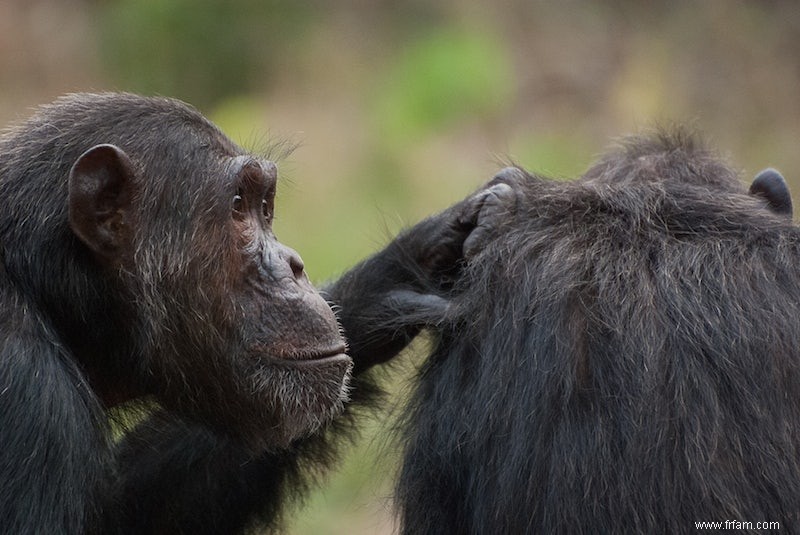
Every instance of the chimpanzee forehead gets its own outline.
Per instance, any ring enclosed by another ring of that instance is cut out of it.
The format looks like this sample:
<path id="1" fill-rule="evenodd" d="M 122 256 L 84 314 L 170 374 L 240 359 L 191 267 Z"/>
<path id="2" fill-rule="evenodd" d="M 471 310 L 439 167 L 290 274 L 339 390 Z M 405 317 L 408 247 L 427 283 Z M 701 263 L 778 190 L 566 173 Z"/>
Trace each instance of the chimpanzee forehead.
<path id="1" fill-rule="evenodd" d="M 221 175 L 218 186 L 225 190 L 241 189 L 247 191 L 256 192 L 260 195 L 264 195 L 266 191 L 275 187 L 278 176 L 278 170 L 275 163 L 255 155 L 246 153 L 226 159 L 225 170 Z"/>
<path id="2" fill-rule="evenodd" d="M 264 182 L 273 183 L 277 180 L 278 174 L 278 170 L 275 163 L 259 156 L 246 153 L 234 157 L 230 161 L 230 168 L 234 175 L 240 175 L 247 172 L 251 175 L 263 175 Z"/>

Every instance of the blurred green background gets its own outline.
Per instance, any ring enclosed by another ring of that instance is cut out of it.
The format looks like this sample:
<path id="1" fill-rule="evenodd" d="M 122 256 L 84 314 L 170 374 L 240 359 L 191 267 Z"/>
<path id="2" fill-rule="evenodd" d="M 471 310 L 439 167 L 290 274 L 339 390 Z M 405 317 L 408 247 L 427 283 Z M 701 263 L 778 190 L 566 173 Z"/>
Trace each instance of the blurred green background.
<path id="1" fill-rule="evenodd" d="M 589 1 L 475 0 L 346 0 L 335 2 L 257 0 L 1 0 L 0 5 L 0 121 L 7 123 L 26 117 L 33 106 L 70 91 L 123 90 L 178 97 L 194 104 L 241 144 L 258 151 L 282 141 L 298 148 L 278 160 L 282 178 L 277 209 L 276 234 L 302 254 L 312 279 L 323 283 L 383 245 L 397 230 L 464 197 L 509 160 L 557 178 L 577 175 L 617 136 L 659 124 L 688 123 L 699 130 L 748 177 L 767 165 L 781 169 L 797 195 L 800 187 L 800 6 L 795 0 L 734 1 L 630 0 Z M 367 425 L 367 432 L 322 490 L 294 515 L 287 532 L 294 534 L 376 534 L 392 532 L 391 485 L 396 455 L 390 436 L 392 411 L 400 405 L 413 365 L 407 357 L 390 376 L 398 395 L 396 404 Z"/>

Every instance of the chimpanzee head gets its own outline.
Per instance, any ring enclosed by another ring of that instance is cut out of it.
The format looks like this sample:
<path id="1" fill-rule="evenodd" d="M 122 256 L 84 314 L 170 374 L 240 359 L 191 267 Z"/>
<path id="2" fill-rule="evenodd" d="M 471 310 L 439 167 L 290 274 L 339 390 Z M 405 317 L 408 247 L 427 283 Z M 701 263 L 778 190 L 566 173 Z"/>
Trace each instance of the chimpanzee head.
<path id="1" fill-rule="evenodd" d="M 15 196 L 23 217 L 16 218 L 20 252 L 8 266 L 38 303 L 68 352 L 84 365 L 93 387 L 107 403 L 150 394 L 161 403 L 246 441 L 255 449 L 278 447 L 316 428 L 341 409 L 352 364 L 332 310 L 307 279 L 299 254 L 278 241 L 272 231 L 277 175 L 275 163 L 243 152 L 197 111 L 177 101 L 124 94 L 78 95 L 58 99 L 6 136 L 5 142 L 15 147 L 17 186 L 5 188 L 5 193 Z"/>

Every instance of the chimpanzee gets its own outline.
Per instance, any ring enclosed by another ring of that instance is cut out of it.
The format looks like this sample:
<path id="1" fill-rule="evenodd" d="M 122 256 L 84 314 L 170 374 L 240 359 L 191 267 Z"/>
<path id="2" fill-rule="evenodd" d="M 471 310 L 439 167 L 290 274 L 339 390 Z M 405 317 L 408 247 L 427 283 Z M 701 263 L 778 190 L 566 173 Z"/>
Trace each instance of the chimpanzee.
<path id="1" fill-rule="evenodd" d="M 773 169 L 759 174 L 748 193 L 738 181 L 737 174 L 693 133 L 680 129 L 629 138 L 576 181 L 552 181 L 511 166 L 496 177 L 498 183 L 514 184 L 514 200 L 501 206 L 485 246 L 456 279 L 454 297 L 437 329 L 436 344 L 420 375 L 407 418 L 405 456 L 398 485 L 398 506 L 404 534 L 631 533 L 684 533 L 696 530 L 699 522 L 730 521 L 727 525 L 758 529 L 757 522 L 779 522 L 781 531 L 800 532 L 800 231 L 791 221 L 791 199 L 783 178 Z"/>
<path id="2" fill-rule="evenodd" d="M 277 241 L 271 230 L 277 173 L 275 164 L 244 152 L 194 109 L 174 100 L 122 94 L 77 94 L 61 98 L 0 138 L 0 532 L 17 534 L 152 533 L 236 533 L 257 526 L 276 527 L 282 504 L 302 491 L 336 453 L 332 433 L 353 427 L 352 410 L 346 401 L 369 401 L 375 389 L 365 371 L 396 354 L 423 326 L 441 317 L 466 255 L 474 255 L 489 232 L 503 189 L 485 190 L 406 231 L 382 251 L 325 290 L 327 301 L 310 285 L 298 254 Z M 137 400 L 141 412 L 117 411 L 118 421 L 110 423 L 106 409 Z"/>

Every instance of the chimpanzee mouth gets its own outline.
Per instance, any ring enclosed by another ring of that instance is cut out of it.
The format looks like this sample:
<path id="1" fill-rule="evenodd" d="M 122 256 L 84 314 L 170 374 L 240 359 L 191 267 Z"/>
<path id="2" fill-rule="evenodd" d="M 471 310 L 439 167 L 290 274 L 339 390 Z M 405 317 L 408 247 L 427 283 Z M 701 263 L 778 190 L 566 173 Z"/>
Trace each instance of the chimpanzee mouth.
<path id="1" fill-rule="evenodd" d="M 350 362 L 351 358 L 345 353 L 345 348 L 342 347 L 334 350 L 317 353 L 299 355 L 295 355 L 288 358 L 281 358 L 282 361 L 299 366 L 312 366 L 333 364 L 343 362 Z"/>
<path id="2" fill-rule="evenodd" d="M 251 348 L 250 352 L 257 355 L 266 356 L 271 356 L 273 361 L 277 364 L 297 366 L 310 366 L 327 365 L 350 362 L 351 358 L 346 353 L 346 347 L 342 345 L 310 351 L 290 350 L 281 351 L 274 348 L 264 347 L 258 345 Z"/>

